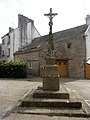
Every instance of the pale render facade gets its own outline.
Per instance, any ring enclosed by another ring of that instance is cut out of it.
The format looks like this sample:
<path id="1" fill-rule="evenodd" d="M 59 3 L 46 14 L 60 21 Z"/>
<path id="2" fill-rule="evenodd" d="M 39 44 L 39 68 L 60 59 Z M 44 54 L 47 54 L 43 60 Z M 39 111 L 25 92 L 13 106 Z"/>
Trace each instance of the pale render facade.
<path id="1" fill-rule="evenodd" d="M 86 23 L 88 26 L 88 28 L 85 33 L 86 41 L 86 60 L 87 62 L 90 58 L 90 17 L 89 14 L 86 18 Z"/>
<path id="2" fill-rule="evenodd" d="M 2 56 L 4 60 L 11 61 L 12 59 L 12 61 L 14 60 L 14 56 L 13 55 L 16 51 L 20 50 L 25 46 L 31 43 L 32 39 L 37 38 L 35 37 L 40 37 L 40 35 L 38 31 L 37 30 L 34 25 L 34 21 L 24 16 L 19 14 L 18 17 L 18 27 L 15 29 L 14 29 L 10 27 L 9 28 L 9 32 L 2 37 Z"/>

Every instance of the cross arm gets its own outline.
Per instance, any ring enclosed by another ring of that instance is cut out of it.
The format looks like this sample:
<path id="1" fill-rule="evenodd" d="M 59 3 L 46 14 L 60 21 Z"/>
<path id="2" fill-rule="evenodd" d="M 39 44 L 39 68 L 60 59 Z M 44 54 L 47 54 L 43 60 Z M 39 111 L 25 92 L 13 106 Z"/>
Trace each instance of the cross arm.
<path id="1" fill-rule="evenodd" d="M 50 16 L 50 13 L 46 14 L 43 15 L 45 16 Z"/>
<path id="2" fill-rule="evenodd" d="M 57 13 L 54 13 L 52 14 L 53 16 L 58 15 Z"/>

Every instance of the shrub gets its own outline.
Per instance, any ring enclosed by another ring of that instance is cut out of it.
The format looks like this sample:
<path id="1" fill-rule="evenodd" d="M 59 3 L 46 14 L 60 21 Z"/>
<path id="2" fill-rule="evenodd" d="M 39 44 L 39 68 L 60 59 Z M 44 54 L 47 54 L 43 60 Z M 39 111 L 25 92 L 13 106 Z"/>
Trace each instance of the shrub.
<path id="1" fill-rule="evenodd" d="M 3 78 L 23 78 L 27 77 L 27 65 L 24 63 L 20 61 L 13 62 L 11 61 L 9 62 L 4 62 L 0 64 L 0 77 Z"/>

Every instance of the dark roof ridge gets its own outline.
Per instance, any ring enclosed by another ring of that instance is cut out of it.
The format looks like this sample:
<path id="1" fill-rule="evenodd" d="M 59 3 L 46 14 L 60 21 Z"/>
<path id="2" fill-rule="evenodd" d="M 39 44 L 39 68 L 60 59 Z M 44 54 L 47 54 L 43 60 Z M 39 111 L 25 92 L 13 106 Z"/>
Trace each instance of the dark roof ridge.
<path id="1" fill-rule="evenodd" d="M 87 26 L 89 25 L 83 24 L 81 25 L 69 28 L 62 30 L 52 33 L 55 34 L 61 32 L 68 31 L 66 30 L 71 30 L 76 28 L 76 29 L 80 27 Z"/>
<path id="2" fill-rule="evenodd" d="M 53 33 L 54 37 L 55 37 L 55 41 L 58 42 L 62 41 L 63 40 L 70 40 L 70 38 L 74 38 L 75 36 L 75 38 L 80 36 L 84 37 L 83 36 L 88 26 L 85 24 L 71 28 L 61 31 L 60 31 Z M 27 46 L 26 46 L 24 50 L 27 51 L 31 51 L 29 50 L 34 51 L 36 50 L 36 51 L 45 47 L 46 45 L 46 43 L 48 39 L 47 36 L 48 38 L 48 33 L 47 35 L 41 36 L 32 40 L 32 42 Z M 40 46 L 38 49 L 37 46 Z"/>
<path id="3" fill-rule="evenodd" d="M 67 30 L 78 29 L 76 28 L 87 26 L 88 28 L 88 25 L 84 24 L 77 26 L 63 30 L 58 31 L 53 33 L 53 35 L 58 33 L 60 32 L 69 31 Z M 40 38 L 42 38 L 48 36 L 50 34 L 48 34 L 38 37 L 34 38 L 33 40 Z"/>

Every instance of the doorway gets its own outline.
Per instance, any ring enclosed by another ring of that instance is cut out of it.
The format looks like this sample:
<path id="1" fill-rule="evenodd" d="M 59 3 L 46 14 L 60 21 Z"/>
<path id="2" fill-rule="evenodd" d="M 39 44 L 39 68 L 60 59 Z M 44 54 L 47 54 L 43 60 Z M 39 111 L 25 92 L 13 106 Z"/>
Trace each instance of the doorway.
<path id="1" fill-rule="evenodd" d="M 61 77 L 67 77 L 68 75 L 68 61 L 66 60 L 57 60 L 56 62 L 58 66 L 58 73 L 60 76 Z"/>

